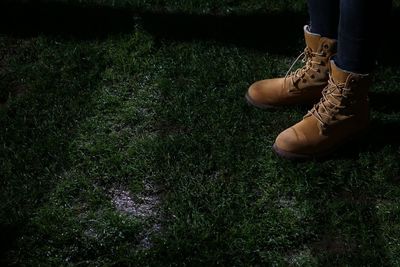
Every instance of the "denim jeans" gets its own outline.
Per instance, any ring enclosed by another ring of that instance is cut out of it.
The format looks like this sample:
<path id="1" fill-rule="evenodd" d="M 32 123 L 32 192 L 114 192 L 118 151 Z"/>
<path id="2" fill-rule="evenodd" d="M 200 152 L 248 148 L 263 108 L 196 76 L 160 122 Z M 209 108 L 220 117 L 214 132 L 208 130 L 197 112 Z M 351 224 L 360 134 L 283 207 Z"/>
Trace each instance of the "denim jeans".
<path id="1" fill-rule="evenodd" d="M 368 73 L 372 71 L 375 65 L 377 55 L 380 42 L 384 36 L 385 23 L 387 23 L 391 8 L 392 0 L 308 0 L 308 4 L 310 17 L 310 24 L 311 32 L 319 34 L 322 36 L 338 40 L 338 49 L 336 57 L 334 59 L 337 66 L 347 71 L 358 73 Z"/>

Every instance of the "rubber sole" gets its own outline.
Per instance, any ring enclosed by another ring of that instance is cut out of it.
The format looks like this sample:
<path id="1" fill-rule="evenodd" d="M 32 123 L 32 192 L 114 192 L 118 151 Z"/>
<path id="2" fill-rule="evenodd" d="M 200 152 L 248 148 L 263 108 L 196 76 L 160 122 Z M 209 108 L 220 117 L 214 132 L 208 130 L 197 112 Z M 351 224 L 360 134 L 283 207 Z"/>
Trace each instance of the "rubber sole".
<path id="1" fill-rule="evenodd" d="M 286 159 L 294 161 L 304 161 L 314 159 L 321 159 L 325 158 L 329 155 L 335 151 L 331 151 L 321 154 L 299 154 L 286 151 L 278 148 L 276 144 L 274 143 L 272 147 L 273 151 L 280 157 Z"/>
<path id="2" fill-rule="evenodd" d="M 299 154 L 286 151 L 281 149 L 277 147 L 276 143 L 273 144 L 272 148 L 275 153 L 276 154 L 280 157 L 286 159 L 294 161 L 300 161 L 313 160 L 311 159 L 318 160 L 322 160 L 327 158 L 348 144 L 355 140 L 361 138 L 361 140 L 368 131 L 369 127 L 367 127 L 367 128 L 360 131 L 359 133 L 352 136 L 346 139 L 346 140 L 335 146 L 331 149 L 322 153 L 316 154 Z"/>
<path id="3" fill-rule="evenodd" d="M 257 103 L 249 96 L 248 91 L 245 95 L 245 100 L 246 98 L 247 103 L 255 107 L 266 110 L 267 109 L 276 109 L 280 108 L 280 106 L 276 106 L 264 104 Z"/>

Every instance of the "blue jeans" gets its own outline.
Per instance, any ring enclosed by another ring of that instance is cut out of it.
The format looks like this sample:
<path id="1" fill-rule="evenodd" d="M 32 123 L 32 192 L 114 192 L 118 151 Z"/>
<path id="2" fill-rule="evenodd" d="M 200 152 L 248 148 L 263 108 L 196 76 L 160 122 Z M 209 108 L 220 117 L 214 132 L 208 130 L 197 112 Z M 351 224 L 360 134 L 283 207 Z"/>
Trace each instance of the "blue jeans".
<path id="1" fill-rule="evenodd" d="M 338 40 L 338 50 L 337 55 L 334 60 L 337 66 L 347 71 L 358 73 L 368 73 L 372 71 L 375 65 L 378 49 L 380 45 L 380 41 L 384 38 L 385 23 L 387 23 L 390 12 L 392 0 L 308 0 L 310 19 L 311 32 L 319 34 L 324 37 L 332 38 Z"/>

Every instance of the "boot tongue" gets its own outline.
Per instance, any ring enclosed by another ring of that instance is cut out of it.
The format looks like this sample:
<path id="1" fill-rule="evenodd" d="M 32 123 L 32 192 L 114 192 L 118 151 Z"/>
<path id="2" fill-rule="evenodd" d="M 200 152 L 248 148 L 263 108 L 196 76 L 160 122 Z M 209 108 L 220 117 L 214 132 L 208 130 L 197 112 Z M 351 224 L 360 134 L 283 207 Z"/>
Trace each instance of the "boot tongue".
<path id="1" fill-rule="evenodd" d="M 310 27 L 306 26 L 308 25 L 304 26 L 304 30 L 305 40 L 307 47 L 309 47 L 313 52 L 317 52 L 319 47 L 319 44 L 321 37 L 319 34 L 311 33 L 308 28 Z"/>
<path id="2" fill-rule="evenodd" d="M 346 82 L 348 78 L 351 73 L 345 71 L 341 69 L 335 64 L 334 60 L 331 60 L 330 65 L 331 63 L 331 69 L 332 77 L 335 83 L 337 84 L 341 84 L 346 83 Z"/>
<path id="3" fill-rule="evenodd" d="M 344 71 L 338 67 L 337 66 L 333 60 L 330 61 L 331 67 L 331 76 L 333 81 L 335 85 L 345 84 L 350 74 L 350 73 Z M 338 105 L 340 104 L 340 100 L 335 97 L 331 94 L 328 94 L 327 97 L 332 104 Z M 341 93 L 337 86 L 333 91 L 334 95 L 335 94 Z"/>

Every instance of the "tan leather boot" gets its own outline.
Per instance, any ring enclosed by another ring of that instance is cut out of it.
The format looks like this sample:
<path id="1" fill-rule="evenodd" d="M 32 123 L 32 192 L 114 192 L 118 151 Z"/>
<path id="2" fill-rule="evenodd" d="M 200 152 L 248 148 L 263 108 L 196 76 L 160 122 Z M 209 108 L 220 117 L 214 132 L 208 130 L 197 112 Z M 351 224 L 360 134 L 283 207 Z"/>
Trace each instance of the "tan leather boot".
<path id="1" fill-rule="evenodd" d="M 336 40 L 326 38 L 308 31 L 308 26 L 304 26 L 304 31 L 306 46 L 305 50 L 293 64 L 291 68 L 304 53 L 304 61 L 306 65 L 289 74 L 290 70 L 285 78 L 278 78 L 259 81 L 250 86 L 246 95 L 247 101 L 252 105 L 263 109 L 296 104 L 314 104 L 320 99 L 323 88 L 327 85 L 329 69 L 329 60 L 336 52 Z"/>
<path id="2" fill-rule="evenodd" d="M 331 60 L 331 75 L 327 87 L 323 90 L 320 102 L 314 106 L 312 110 L 304 117 L 302 121 L 282 132 L 277 138 L 273 147 L 276 153 L 281 156 L 286 158 L 293 159 L 316 157 L 320 157 L 328 154 L 340 145 L 353 138 L 367 128 L 369 121 L 368 88 L 370 87 L 370 76 L 366 74 L 364 75 L 347 72 L 340 69 Z"/>

